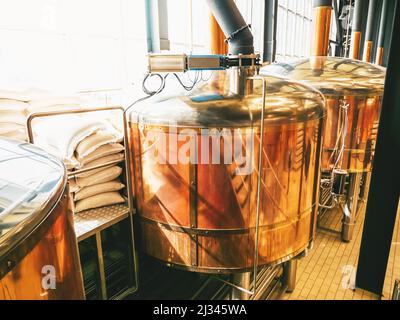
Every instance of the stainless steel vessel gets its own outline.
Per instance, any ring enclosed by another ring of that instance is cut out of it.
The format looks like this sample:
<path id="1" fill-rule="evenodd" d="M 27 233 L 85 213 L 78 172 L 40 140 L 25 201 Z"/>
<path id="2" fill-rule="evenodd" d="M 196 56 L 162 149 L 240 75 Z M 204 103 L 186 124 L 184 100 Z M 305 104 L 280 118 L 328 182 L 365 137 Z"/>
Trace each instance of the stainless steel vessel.
<path id="1" fill-rule="evenodd" d="M 320 165 L 321 130 L 325 113 L 325 101 L 320 93 L 303 84 L 274 77 L 248 78 L 243 84 L 243 94 L 237 94 L 237 70 L 215 71 L 211 79 L 192 92 L 180 95 L 164 95 L 151 98 L 135 106 L 129 114 L 131 159 L 135 177 L 136 198 L 141 230 L 141 247 L 144 252 L 165 263 L 188 270 L 212 273 L 227 273 L 248 271 L 255 264 L 261 266 L 286 261 L 305 250 L 314 236 Z M 265 98 L 264 129 L 260 121 Z M 260 199 L 257 198 L 257 186 L 260 180 Z M 263 139 L 262 153 L 260 158 L 260 143 Z M 259 228 L 258 247 L 255 240 Z M 257 204 L 259 204 L 259 218 L 257 221 Z M 258 179 L 260 166 L 262 179 Z"/>

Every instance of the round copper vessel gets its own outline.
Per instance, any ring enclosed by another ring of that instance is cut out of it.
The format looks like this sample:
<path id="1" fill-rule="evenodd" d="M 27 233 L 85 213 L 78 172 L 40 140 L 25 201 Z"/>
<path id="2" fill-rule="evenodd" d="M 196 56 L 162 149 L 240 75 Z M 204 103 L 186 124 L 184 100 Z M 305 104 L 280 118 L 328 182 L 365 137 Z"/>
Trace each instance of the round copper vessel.
<path id="1" fill-rule="evenodd" d="M 317 91 L 305 85 L 273 77 L 266 77 L 266 91 L 263 90 L 263 79 L 247 80 L 243 94 L 234 94 L 235 78 L 228 71 L 214 72 L 212 79 L 201 85 L 196 90 L 186 94 L 154 97 L 135 106 L 129 115 L 130 127 L 130 147 L 135 175 L 136 196 L 141 232 L 141 247 L 145 253 L 167 264 L 198 272 L 221 273 L 244 272 L 256 264 L 257 205 L 259 209 L 258 266 L 282 262 L 305 250 L 313 238 L 319 174 L 320 146 L 320 133 L 325 113 L 323 96 Z M 263 108 L 263 93 L 265 93 L 265 116 L 259 202 L 257 200 L 261 130 L 261 112 Z"/>
<path id="2" fill-rule="evenodd" d="M 379 121 L 381 101 L 384 87 L 385 68 L 356 60 L 330 57 L 313 57 L 309 59 L 298 60 L 288 63 L 278 63 L 265 67 L 261 70 L 261 74 L 276 74 L 301 81 L 321 91 L 327 100 L 327 116 L 323 142 L 322 169 L 328 171 L 335 167 L 339 167 L 351 173 L 368 172 L 371 168 L 375 146 Z M 341 154 L 337 147 L 342 137 L 341 131 L 346 132 L 345 136 L 344 149 Z"/>
<path id="3" fill-rule="evenodd" d="M 0 294 L 0 300 L 31 299 L 45 300 L 56 299 L 83 299 L 83 286 L 76 239 L 73 224 L 73 218 L 68 193 L 66 174 L 64 166 L 59 160 L 30 144 L 14 140 L 0 139 Z"/>

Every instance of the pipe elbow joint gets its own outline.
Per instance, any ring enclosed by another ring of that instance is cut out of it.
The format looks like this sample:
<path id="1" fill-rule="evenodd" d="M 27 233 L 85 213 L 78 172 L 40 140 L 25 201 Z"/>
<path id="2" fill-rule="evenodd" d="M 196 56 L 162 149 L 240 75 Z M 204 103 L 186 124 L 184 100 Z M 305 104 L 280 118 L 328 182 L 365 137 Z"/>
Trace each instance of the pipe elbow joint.
<path id="1" fill-rule="evenodd" d="M 250 54 L 254 53 L 254 41 L 253 36 L 247 26 L 247 29 L 246 29 L 241 32 L 236 36 L 228 39 L 229 46 L 230 50 L 230 54 L 235 54 L 233 55 L 242 54 Z"/>

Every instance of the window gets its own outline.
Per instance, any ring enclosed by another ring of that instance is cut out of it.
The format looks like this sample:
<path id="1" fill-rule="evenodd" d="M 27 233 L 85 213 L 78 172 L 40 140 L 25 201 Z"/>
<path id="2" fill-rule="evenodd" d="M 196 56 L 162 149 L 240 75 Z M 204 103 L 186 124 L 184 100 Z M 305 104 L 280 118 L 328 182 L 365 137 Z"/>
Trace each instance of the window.
<path id="1" fill-rule="evenodd" d="M 209 53 L 209 11 L 205 0 L 184 0 L 167 0 L 168 12 L 168 29 L 170 44 L 170 51 L 177 53 Z"/>
<path id="2" fill-rule="evenodd" d="M 277 46 L 276 61 L 284 61 L 289 59 L 305 57 L 309 56 L 312 27 L 312 0 L 278 0 L 278 7 L 277 32 Z"/>
<path id="3" fill-rule="evenodd" d="M 0 86 L 8 88 L 38 87 L 56 91 L 76 92 L 90 90 L 127 90 L 140 85 L 139 80 L 144 72 L 146 48 L 146 33 L 144 1 L 120 0 L 18 0 L 0 0 L 0 73 Z"/>
<path id="4" fill-rule="evenodd" d="M 170 43 L 170 48 L 172 52 L 181 53 L 187 53 L 208 54 L 210 51 L 210 35 L 209 26 L 210 12 L 205 0 L 167 0 L 168 10 L 168 28 Z M 263 34 L 263 10 L 264 0 L 236 0 L 237 5 L 246 22 L 252 25 L 252 30 L 255 41 L 255 50 L 261 52 L 262 48 Z M 179 12 L 179 19 L 177 19 L 177 12 Z"/>

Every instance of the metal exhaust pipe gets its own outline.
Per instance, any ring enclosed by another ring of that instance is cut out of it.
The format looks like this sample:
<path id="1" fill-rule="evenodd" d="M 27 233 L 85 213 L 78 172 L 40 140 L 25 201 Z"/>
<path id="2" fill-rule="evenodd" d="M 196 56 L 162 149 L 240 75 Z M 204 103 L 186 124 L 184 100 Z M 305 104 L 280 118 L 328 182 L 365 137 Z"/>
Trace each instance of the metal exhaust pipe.
<path id="1" fill-rule="evenodd" d="M 388 2 L 387 0 L 383 0 L 382 9 L 381 15 L 379 32 L 377 48 L 376 56 L 375 60 L 375 64 L 382 65 L 383 63 L 384 46 L 385 36 L 386 21 L 387 17 L 388 6 Z"/>
<path id="2" fill-rule="evenodd" d="M 254 53 L 253 36 L 249 25 L 245 21 L 234 1 L 235 0 L 207 0 L 207 3 L 211 11 L 224 33 L 229 45 L 229 53 L 234 55 L 241 54 L 245 55 Z"/>
<path id="3" fill-rule="evenodd" d="M 324 63 L 323 59 L 318 58 L 316 57 L 326 56 L 328 55 L 329 47 L 329 39 L 331 22 L 332 10 L 332 0 L 313 0 L 314 16 L 313 31 L 314 29 L 314 37 L 311 44 L 311 54 L 310 61 L 311 67 L 314 71 L 316 75 L 320 74 L 322 71 Z"/>
<path id="4" fill-rule="evenodd" d="M 350 58 L 355 59 L 359 59 L 360 50 L 361 38 L 362 18 L 363 0 L 355 0 L 355 6 L 353 15 L 352 30 L 351 40 L 350 53 Z"/>
<path id="5" fill-rule="evenodd" d="M 377 1 L 375 0 L 370 0 L 369 4 L 368 15 L 366 30 L 364 48 L 363 57 L 363 61 L 368 62 L 372 61 L 371 60 L 372 51 L 373 47 L 374 23 L 377 5 Z"/>
<path id="6" fill-rule="evenodd" d="M 314 16 L 314 36 L 311 47 L 311 56 L 327 56 L 329 49 L 329 39 L 331 22 L 332 4 L 332 0 L 313 0 Z"/>

